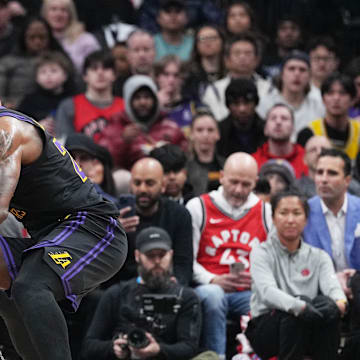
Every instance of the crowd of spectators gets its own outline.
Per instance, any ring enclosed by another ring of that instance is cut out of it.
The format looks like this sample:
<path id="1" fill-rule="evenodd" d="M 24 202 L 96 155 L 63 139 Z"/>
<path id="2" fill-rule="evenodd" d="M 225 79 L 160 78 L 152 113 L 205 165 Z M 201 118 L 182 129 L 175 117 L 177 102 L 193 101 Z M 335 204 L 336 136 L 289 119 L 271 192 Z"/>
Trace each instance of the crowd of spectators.
<path id="1" fill-rule="evenodd" d="M 309 354 L 315 359 L 335 359 L 339 349 L 343 360 L 360 358 L 360 73 L 360 7 L 356 1 L 252 0 L 0 0 L 0 97 L 2 105 L 32 117 L 65 146 L 104 198 L 115 203 L 119 210 L 119 220 L 128 236 L 129 252 L 123 269 L 111 279 L 85 298 L 76 315 L 66 314 L 74 360 L 100 360 L 140 358 L 163 359 L 234 359 L 241 353 L 241 359 L 280 358 L 300 359 Z M 161 294 L 166 287 L 165 294 L 184 293 L 185 301 L 169 316 L 169 328 L 144 336 L 149 340 L 142 351 L 131 346 L 125 349 L 131 327 L 142 327 L 127 313 L 133 301 L 141 312 L 140 294 L 150 292 Z M 4 326 L 0 322 L 0 352 L 7 359 L 19 359 Z M 238 347 L 234 345 L 228 322 L 235 322 L 243 336 Z M 27 232 L 11 221 L 0 228 L 0 234 Z M 159 247 L 138 245 L 152 236 L 161 238 Z M 310 333 L 321 346 L 315 348 L 305 333 Z M 157 282 L 163 263 L 167 278 Z M 328 333 L 326 342 L 318 336 L 326 328 Z M 0 308 L 8 303 L 5 296 L 0 295 Z M 102 322 L 102 311 L 111 327 Z M 296 338 L 300 339 L 295 348 L 291 344 Z M 337 346 L 341 335 L 344 339 L 341 347 Z M 270 342 L 283 344 L 275 348 Z"/>

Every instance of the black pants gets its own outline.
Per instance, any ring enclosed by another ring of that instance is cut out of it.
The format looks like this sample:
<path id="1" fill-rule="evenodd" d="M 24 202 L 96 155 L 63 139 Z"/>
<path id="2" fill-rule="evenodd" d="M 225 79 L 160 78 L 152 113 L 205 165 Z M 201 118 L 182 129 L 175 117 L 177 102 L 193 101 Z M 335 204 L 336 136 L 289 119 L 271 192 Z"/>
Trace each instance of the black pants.
<path id="1" fill-rule="evenodd" d="M 11 340 L 5 323 L 4 321 L 0 316 L 0 349 L 3 355 L 6 359 L 13 360 L 20 360 L 20 358 L 17 354 Z M 1 305 L 1 300 L 0 303 Z"/>
<path id="2" fill-rule="evenodd" d="M 351 302 L 350 313 L 351 314 L 350 321 L 350 327 L 352 331 L 360 331 L 360 271 L 357 271 L 351 279 L 350 286 L 353 294 L 353 298 Z"/>
<path id="3" fill-rule="evenodd" d="M 357 271 L 353 277 L 351 278 L 350 285 L 353 294 L 353 298 L 350 302 L 349 312 L 344 319 L 343 324 L 343 331 L 347 334 L 346 336 L 344 349 L 342 351 L 340 359 L 343 360 L 347 360 L 360 359 L 360 271 Z"/>
<path id="4" fill-rule="evenodd" d="M 302 360 L 305 355 L 311 355 L 313 360 L 335 360 L 336 358 L 339 341 L 339 320 L 320 324 L 308 324 L 288 313 L 276 310 L 269 313 L 265 314 L 251 320 L 246 331 L 246 334 L 256 354 L 264 360 L 277 355 L 279 360 Z"/>

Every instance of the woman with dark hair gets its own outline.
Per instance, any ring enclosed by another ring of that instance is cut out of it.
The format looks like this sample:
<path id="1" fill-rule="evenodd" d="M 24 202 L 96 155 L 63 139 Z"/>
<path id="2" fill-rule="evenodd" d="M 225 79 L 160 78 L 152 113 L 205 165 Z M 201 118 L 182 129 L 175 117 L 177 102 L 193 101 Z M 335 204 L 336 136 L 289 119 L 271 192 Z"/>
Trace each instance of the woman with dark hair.
<path id="1" fill-rule="evenodd" d="M 103 195 L 104 198 L 109 200 L 118 205 L 116 195 L 114 180 L 112 174 L 113 161 L 109 152 L 106 148 L 97 144 L 89 137 L 81 133 L 77 133 L 68 136 L 66 140 L 65 146 L 72 156 L 82 169 L 86 175 L 95 185 L 99 193 Z"/>
<path id="2" fill-rule="evenodd" d="M 226 9 L 225 16 L 225 27 L 227 34 L 232 36 L 241 34 L 250 31 L 258 34 L 258 29 L 257 29 L 255 13 L 251 6 L 246 1 L 240 0 L 234 0 L 230 1 Z"/>
<path id="3" fill-rule="evenodd" d="M 52 34 L 51 29 L 48 23 L 45 19 L 38 15 L 32 17 L 28 19 L 19 33 L 19 37 L 18 46 L 15 52 L 17 54 L 23 54 L 27 53 L 32 54 L 37 54 L 42 48 L 41 44 L 42 44 L 41 40 L 45 41 L 45 39 L 42 35 L 44 34 L 37 34 L 29 33 L 29 27 L 36 27 L 37 23 L 41 23 L 45 28 L 48 35 L 47 38 L 47 49 L 50 50 L 65 52 L 62 47 Z M 31 40 L 35 40 L 32 43 Z"/>
<path id="4" fill-rule="evenodd" d="M 224 77 L 226 72 L 224 60 L 224 49 L 225 37 L 221 29 L 215 25 L 209 25 L 203 25 L 197 29 L 194 35 L 195 40 L 191 60 L 189 63 L 189 73 L 184 86 L 184 93 L 189 94 L 196 99 L 201 99 L 208 85 Z"/>
<path id="5" fill-rule="evenodd" d="M 339 318 L 345 314 L 347 302 L 346 298 L 337 279 L 332 261 L 327 253 L 304 242 L 302 238 L 302 233 L 307 221 L 309 210 L 306 199 L 296 190 L 291 190 L 277 193 L 271 200 L 274 227 L 268 236 L 267 240 L 252 249 L 250 257 L 252 284 L 251 309 L 252 319 L 248 325 L 246 334 L 255 352 L 263 359 L 268 359 L 277 355 L 279 360 L 286 359 L 298 360 L 303 359 L 305 355 L 310 355 L 312 359 L 317 360 L 327 359 L 336 360 L 339 341 Z"/>
<path id="6" fill-rule="evenodd" d="M 35 90 L 36 86 L 35 77 L 35 67 L 37 56 L 46 51 L 59 51 L 64 53 L 62 48 L 52 35 L 49 25 L 43 18 L 38 16 L 29 18 L 23 26 L 19 35 L 17 46 L 13 53 L 5 56 L 0 59 L 0 96 L 3 105 L 14 109 L 24 96 Z"/>

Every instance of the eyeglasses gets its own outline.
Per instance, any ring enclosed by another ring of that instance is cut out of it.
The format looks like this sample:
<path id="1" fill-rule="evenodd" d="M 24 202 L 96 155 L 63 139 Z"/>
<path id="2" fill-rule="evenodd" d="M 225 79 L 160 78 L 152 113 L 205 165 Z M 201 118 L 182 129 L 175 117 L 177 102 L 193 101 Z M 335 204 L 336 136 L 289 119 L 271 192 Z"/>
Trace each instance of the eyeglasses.
<path id="1" fill-rule="evenodd" d="M 213 41 L 214 41 L 220 38 L 219 37 L 218 35 L 211 35 L 207 36 L 203 35 L 205 36 L 200 36 L 196 39 L 200 42 Z"/>
<path id="2" fill-rule="evenodd" d="M 311 56 L 311 61 L 318 62 L 322 61 L 325 62 L 331 62 L 335 61 L 335 57 L 333 56 L 313 56 L 312 58 Z"/>

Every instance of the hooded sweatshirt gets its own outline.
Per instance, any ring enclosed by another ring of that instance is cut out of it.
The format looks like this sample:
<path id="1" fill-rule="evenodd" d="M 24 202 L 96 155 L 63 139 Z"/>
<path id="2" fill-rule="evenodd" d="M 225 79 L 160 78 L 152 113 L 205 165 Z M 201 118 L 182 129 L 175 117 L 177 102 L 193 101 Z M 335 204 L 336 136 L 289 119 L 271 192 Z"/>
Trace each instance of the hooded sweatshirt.
<path id="1" fill-rule="evenodd" d="M 111 118 L 110 123 L 103 133 L 99 143 L 108 148 L 113 157 L 115 166 L 121 168 L 130 169 L 137 160 L 148 155 L 153 148 L 163 145 L 166 143 L 171 143 L 179 146 L 185 151 L 187 151 L 187 142 L 181 130 L 175 122 L 165 116 L 167 115 L 160 112 L 159 102 L 158 102 L 156 85 L 150 77 L 143 75 L 134 75 L 127 80 L 124 86 L 123 92 L 125 104 L 125 109 Z M 132 98 L 136 92 L 142 88 L 146 88 L 150 90 L 153 95 L 154 101 L 154 107 L 148 119 L 142 119 L 137 117 L 131 105 Z M 130 142 L 126 142 L 122 135 L 126 127 L 135 124 L 140 130 L 139 134 Z"/>
<path id="2" fill-rule="evenodd" d="M 123 92 L 125 104 L 125 111 L 127 115 L 132 121 L 136 123 L 140 126 L 145 130 L 149 129 L 151 125 L 157 118 L 159 114 L 159 102 L 157 96 L 157 88 L 153 80 L 149 76 L 141 75 L 136 75 L 129 78 L 125 83 L 123 88 Z M 154 99 L 154 107 L 150 115 L 146 120 L 142 120 L 136 116 L 131 105 L 132 97 L 133 99 L 134 94 L 142 88 L 150 90 Z"/>

